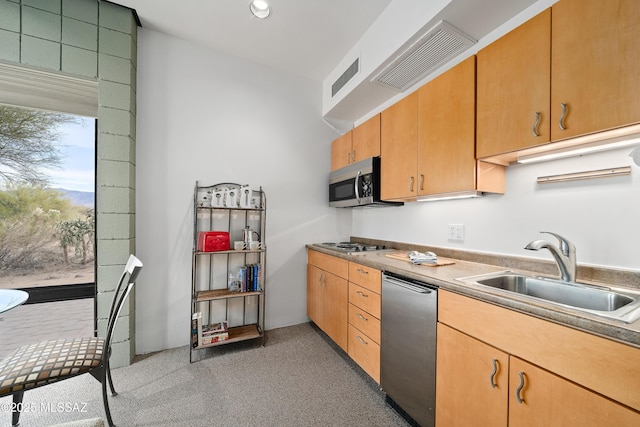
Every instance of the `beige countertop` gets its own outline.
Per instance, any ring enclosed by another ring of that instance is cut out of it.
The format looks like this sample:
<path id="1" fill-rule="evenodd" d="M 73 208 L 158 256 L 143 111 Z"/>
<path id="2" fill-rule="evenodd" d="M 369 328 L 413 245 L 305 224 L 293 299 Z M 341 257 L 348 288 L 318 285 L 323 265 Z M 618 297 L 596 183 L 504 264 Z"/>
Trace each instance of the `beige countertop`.
<path id="1" fill-rule="evenodd" d="M 394 273 L 436 285 L 444 289 L 531 315 L 566 326 L 578 329 L 640 348 L 640 320 L 630 323 L 620 322 L 578 310 L 576 310 L 502 290 L 480 285 L 467 284 L 456 280 L 458 278 L 506 270 L 519 271 L 552 277 L 558 274 L 553 272 L 555 264 L 505 256 L 495 256 L 486 258 L 484 254 L 413 245 L 409 246 L 384 242 L 389 247 L 399 248 L 394 250 L 353 253 L 349 254 L 309 244 L 308 248 L 384 271 Z M 635 272 L 601 271 L 591 268 L 583 268 L 579 266 L 578 279 L 584 282 L 603 285 L 611 283 L 592 279 L 616 277 L 616 283 L 625 282 L 631 289 L 636 284 L 640 285 L 640 273 Z M 389 253 L 413 250 L 431 250 L 437 253 L 440 260 L 444 257 L 453 261 L 453 264 L 438 266 L 415 265 L 410 262 L 386 257 Z M 584 275 L 592 280 L 583 279 Z"/>

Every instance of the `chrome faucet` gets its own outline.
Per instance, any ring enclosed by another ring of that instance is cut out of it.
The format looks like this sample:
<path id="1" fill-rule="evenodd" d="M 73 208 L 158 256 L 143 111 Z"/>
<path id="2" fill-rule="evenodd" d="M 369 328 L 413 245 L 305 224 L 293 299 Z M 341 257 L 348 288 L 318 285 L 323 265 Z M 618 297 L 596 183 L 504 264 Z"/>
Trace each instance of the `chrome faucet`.
<path id="1" fill-rule="evenodd" d="M 576 248 L 572 243 L 563 237 L 555 233 L 542 231 L 541 233 L 551 234 L 557 238 L 560 244 L 559 248 L 550 242 L 543 240 L 535 240 L 526 245 L 524 249 L 537 251 L 543 248 L 548 249 L 556 260 L 561 276 L 561 280 L 568 282 L 574 282 L 576 277 Z"/>

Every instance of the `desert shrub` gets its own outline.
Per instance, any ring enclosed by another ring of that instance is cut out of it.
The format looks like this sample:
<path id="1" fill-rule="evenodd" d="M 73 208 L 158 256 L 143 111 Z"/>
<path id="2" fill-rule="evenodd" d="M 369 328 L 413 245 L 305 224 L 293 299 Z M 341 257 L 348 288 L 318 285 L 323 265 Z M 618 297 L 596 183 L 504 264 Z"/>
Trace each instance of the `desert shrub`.
<path id="1" fill-rule="evenodd" d="M 91 244 L 93 237 L 93 210 L 88 213 L 86 209 L 73 206 L 69 200 L 61 198 L 61 194 L 55 190 L 25 185 L 21 185 L 4 191 L 0 191 L 0 271 L 13 270 L 38 270 L 53 265 L 59 265 L 67 262 L 66 247 L 61 245 L 59 224 L 70 221 L 91 221 L 89 235 L 84 237 L 84 248 L 77 254 L 85 264 L 91 255 Z M 80 224 L 80 228 L 88 228 L 88 224 Z M 82 245 L 79 240 L 72 243 L 77 244 Z"/>

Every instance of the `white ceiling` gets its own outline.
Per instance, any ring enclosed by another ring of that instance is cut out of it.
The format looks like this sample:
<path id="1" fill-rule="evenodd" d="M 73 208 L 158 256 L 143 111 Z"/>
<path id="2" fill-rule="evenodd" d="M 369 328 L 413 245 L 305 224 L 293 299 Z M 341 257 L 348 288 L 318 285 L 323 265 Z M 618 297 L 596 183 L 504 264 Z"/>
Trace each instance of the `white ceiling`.
<path id="1" fill-rule="evenodd" d="M 136 10 L 143 28 L 154 30 L 209 47 L 220 52 L 250 60 L 268 66 L 287 71 L 322 82 L 356 43 L 392 0 L 269 0 L 272 10 L 271 16 L 263 20 L 255 18 L 249 10 L 249 0 L 115 0 L 113 2 Z"/>

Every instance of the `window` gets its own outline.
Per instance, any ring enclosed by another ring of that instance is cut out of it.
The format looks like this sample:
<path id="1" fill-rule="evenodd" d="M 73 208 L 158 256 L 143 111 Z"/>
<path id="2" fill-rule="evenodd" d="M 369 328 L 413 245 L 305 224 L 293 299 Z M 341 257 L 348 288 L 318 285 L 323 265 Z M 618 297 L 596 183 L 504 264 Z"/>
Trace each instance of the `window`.
<path id="1" fill-rule="evenodd" d="M 0 105 L 0 287 L 27 288 L 82 284 L 94 285 L 95 238 L 95 119 L 67 114 Z M 83 296 L 68 289 L 63 296 L 48 295 L 45 300 L 68 299 L 74 296 Z"/>

